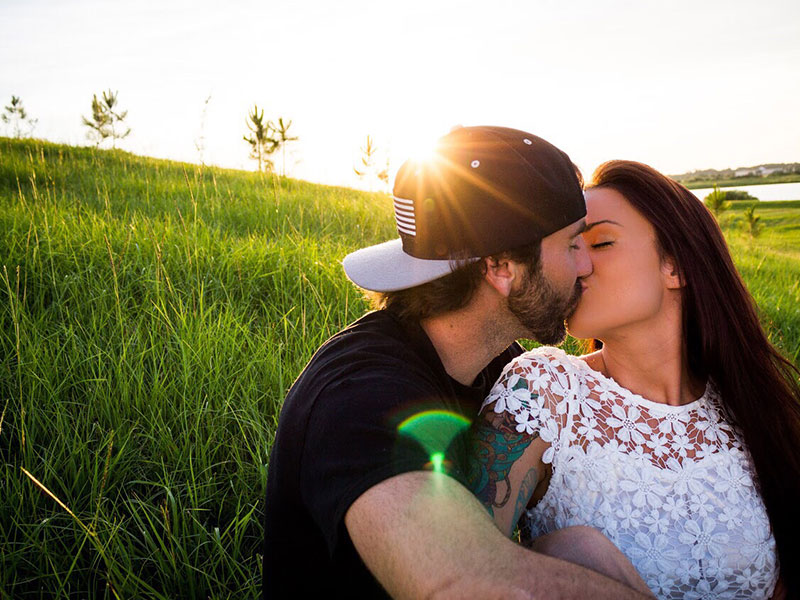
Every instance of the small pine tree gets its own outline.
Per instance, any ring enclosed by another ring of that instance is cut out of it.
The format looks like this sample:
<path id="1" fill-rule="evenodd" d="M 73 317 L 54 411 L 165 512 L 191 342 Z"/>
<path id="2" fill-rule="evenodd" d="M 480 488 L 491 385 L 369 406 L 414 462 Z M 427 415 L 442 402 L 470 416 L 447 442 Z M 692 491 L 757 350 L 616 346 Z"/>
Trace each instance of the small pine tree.
<path id="1" fill-rule="evenodd" d="M 744 212 L 745 217 L 751 237 L 755 238 L 759 236 L 762 228 L 762 224 L 760 221 L 760 216 L 755 216 L 755 203 L 747 208 Z"/>
<path id="2" fill-rule="evenodd" d="M 389 183 L 389 178 L 390 162 L 389 158 L 387 156 L 384 169 L 382 169 L 376 173 L 377 178 L 387 187 Z"/>
<path id="3" fill-rule="evenodd" d="M 375 155 L 377 150 L 373 143 L 371 136 L 367 135 L 365 146 L 360 148 L 362 155 L 360 158 L 361 164 L 360 168 L 352 167 L 355 173 L 361 180 L 374 168 L 375 162 Z"/>
<path id="4" fill-rule="evenodd" d="M 199 131 L 197 136 L 194 141 L 195 147 L 198 153 L 201 167 L 205 167 L 205 158 L 206 140 L 205 135 L 207 111 L 212 96 L 208 95 L 204 102 L 203 109 L 201 115 Z"/>
<path id="5" fill-rule="evenodd" d="M 274 128 L 274 132 L 277 136 L 275 140 L 277 144 L 282 150 L 282 176 L 285 177 L 286 171 L 285 173 L 286 159 L 285 155 L 286 151 L 286 143 L 299 140 L 299 137 L 292 137 L 288 135 L 288 131 L 293 121 L 289 120 L 285 123 L 282 117 L 278 119 L 278 124 Z"/>
<path id="6" fill-rule="evenodd" d="M 389 180 L 390 160 L 386 157 L 385 168 L 381 169 L 377 166 L 378 158 L 378 150 L 370 135 L 367 135 L 366 144 L 360 148 L 361 154 L 359 167 L 354 166 L 353 170 L 359 179 L 363 180 L 370 176 L 374 176 L 384 187 L 388 186 Z"/>
<path id="7" fill-rule="evenodd" d="M 5 124 L 13 131 L 14 137 L 19 138 L 26 137 L 32 134 L 38 120 L 29 117 L 22 104 L 20 97 L 12 95 L 10 104 L 4 107 L 4 112 L 0 117 Z"/>
<path id="8" fill-rule="evenodd" d="M 718 219 L 722 212 L 724 212 L 731 205 L 726 200 L 726 193 L 719 189 L 718 185 L 715 185 L 713 192 L 706 196 L 704 200 L 705 204 L 714 215 Z"/>
<path id="9" fill-rule="evenodd" d="M 107 139 L 112 139 L 112 147 L 116 147 L 116 140 L 125 138 L 132 132 L 129 127 L 123 132 L 119 127 L 127 116 L 128 111 L 119 111 L 117 107 L 118 93 L 110 90 L 102 92 L 102 99 L 98 99 L 97 95 L 93 94 L 92 107 L 92 119 L 82 118 L 83 124 L 88 127 L 87 138 L 95 140 L 97 147 Z"/>
<path id="10" fill-rule="evenodd" d="M 251 133 L 250 137 L 243 135 L 243 139 L 250 144 L 251 148 L 250 158 L 254 159 L 258 161 L 258 171 L 261 172 L 265 166 L 268 171 L 273 169 L 274 165 L 273 161 L 267 157 L 277 150 L 280 142 L 271 135 L 276 131 L 271 121 L 265 121 L 263 109 L 259 112 L 257 105 L 254 105 L 254 109 L 248 116 L 246 122 L 247 126 Z"/>

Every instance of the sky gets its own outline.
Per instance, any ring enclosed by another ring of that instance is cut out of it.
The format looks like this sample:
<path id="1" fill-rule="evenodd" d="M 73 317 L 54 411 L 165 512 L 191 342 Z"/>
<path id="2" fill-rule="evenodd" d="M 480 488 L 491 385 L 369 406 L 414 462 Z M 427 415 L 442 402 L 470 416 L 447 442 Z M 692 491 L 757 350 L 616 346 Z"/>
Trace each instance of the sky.
<path id="1" fill-rule="evenodd" d="M 800 6 L 798 0 L 525 0 L 421 0 L 335 0 L 185 1 L 167 0 L 0 0 L 0 107 L 17 95 L 37 122 L 34 136 L 66 144 L 90 144 L 80 116 L 90 114 L 92 94 L 114 89 L 133 133 L 117 146 L 138 154 L 255 170 L 244 136 L 248 111 L 257 103 L 268 119 L 289 118 L 298 141 L 287 145 L 286 173 L 309 181 L 372 188 L 375 182 L 358 180 L 353 172 L 368 134 L 372 137 L 382 164 L 388 157 L 391 171 L 456 125 L 502 125 L 532 132 L 562 148 L 587 175 L 602 161 L 620 157 L 645 162 L 666 173 L 800 161 Z"/>

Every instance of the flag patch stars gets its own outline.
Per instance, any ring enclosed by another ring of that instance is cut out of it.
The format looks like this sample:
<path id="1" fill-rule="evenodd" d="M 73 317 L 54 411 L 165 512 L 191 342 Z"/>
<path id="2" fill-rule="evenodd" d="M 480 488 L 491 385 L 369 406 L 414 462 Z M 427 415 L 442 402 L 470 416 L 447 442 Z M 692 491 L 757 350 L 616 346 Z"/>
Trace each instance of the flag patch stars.
<path id="1" fill-rule="evenodd" d="M 394 206 L 396 222 L 398 231 L 412 236 L 416 236 L 416 227 L 414 203 L 413 200 L 405 199 L 394 196 Z"/>

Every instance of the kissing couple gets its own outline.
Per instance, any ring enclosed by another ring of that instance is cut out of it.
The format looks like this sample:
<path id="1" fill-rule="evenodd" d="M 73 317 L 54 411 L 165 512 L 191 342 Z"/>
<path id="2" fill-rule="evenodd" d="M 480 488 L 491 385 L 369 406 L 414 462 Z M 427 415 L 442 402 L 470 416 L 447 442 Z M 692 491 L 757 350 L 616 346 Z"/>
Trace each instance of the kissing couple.
<path id="1" fill-rule="evenodd" d="M 441 138 L 430 160 L 405 162 L 394 181 L 394 213 L 399 238 L 353 252 L 343 262 L 347 277 L 371 295 L 374 309 L 323 344 L 294 383 L 285 400 L 270 458 L 265 514 L 264 597 L 531 598 L 782 598 L 800 595 L 800 580 L 793 566 L 800 551 L 800 522 L 793 513 L 800 500 L 800 397 L 796 368 L 770 344 L 714 217 L 689 190 L 644 164 L 613 160 L 598 167 L 587 186 L 565 152 L 528 132 L 498 127 L 460 127 Z M 589 353 L 576 357 L 554 347 L 567 331 L 592 343 Z M 521 337 L 549 345 L 526 351 L 515 341 Z"/>

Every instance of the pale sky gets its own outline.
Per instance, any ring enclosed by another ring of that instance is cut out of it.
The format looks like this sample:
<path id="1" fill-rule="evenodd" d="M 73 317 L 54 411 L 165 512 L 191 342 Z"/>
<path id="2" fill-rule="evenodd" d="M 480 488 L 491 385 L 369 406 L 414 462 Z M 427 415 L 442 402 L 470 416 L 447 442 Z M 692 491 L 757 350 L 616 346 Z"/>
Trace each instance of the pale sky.
<path id="1" fill-rule="evenodd" d="M 39 119 L 34 136 L 72 144 L 88 144 L 80 115 L 89 115 L 92 93 L 116 89 L 133 133 L 118 146 L 139 154 L 199 162 L 196 140 L 204 130 L 206 163 L 237 168 L 255 169 L 244 140 L 246 114 L 255 102 L 265 109 L 265 117 L 292 119 L 291 131 L 301 139 L 289 146 L 288 172 L 292 176 L 325 183 L 358 185 L 352 170 L 368 133 L 380 150 L 389 152 L 393 167 L 453 126 L 488 124 L 516 127 L 543 137 L 565 150 L 587 175 L 602 161 L 613 158 L 639 159 L 667 173 L 800 160 L 800 3 L 796 0 L 628 0 L 424 1 L 384 2 L 377 0 L 296 1 L 0 0 L 0 106 L 19 95 L 30 114 Z M 204 101 L 210 96 L 203 126 Z"/>

